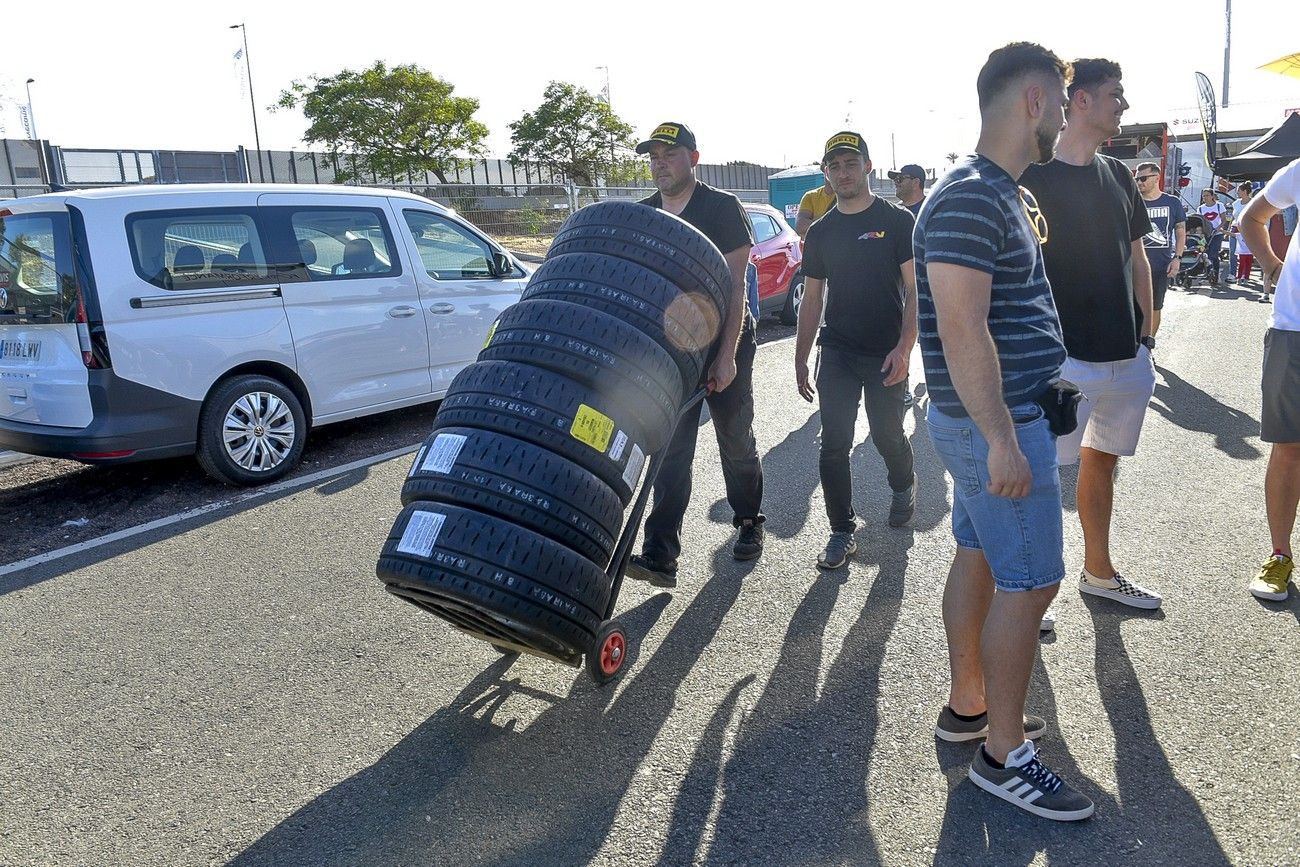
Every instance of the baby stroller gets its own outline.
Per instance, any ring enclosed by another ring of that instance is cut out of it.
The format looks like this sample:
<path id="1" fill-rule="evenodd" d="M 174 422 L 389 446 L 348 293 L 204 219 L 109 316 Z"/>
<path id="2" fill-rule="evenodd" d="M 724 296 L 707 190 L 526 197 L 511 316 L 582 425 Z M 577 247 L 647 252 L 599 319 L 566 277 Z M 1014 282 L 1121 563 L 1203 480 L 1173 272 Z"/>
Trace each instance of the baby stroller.
<path id="1" fill-rule="evenodd" d="M 1184 252 L 1180 259 L 1180 267 L 1176 278 L 1176 285 L 1189 291 L 1195 278 L 1207 279 L 1210 271 L 1210 259 L 1206 252 L 1207 246 L 1205 238 L 1197 230 L 1203 230 L 1203 222 L 1197 215 L 1189 215 L 1187 221 L 1187 234 Z"/>

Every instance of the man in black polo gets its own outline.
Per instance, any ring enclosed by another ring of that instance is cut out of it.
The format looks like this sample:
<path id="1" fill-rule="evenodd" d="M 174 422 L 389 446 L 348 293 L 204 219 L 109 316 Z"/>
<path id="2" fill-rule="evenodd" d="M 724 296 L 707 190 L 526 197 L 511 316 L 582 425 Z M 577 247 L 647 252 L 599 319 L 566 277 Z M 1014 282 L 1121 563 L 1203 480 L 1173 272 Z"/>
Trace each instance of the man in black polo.
<path id="1" fill-rule="evenodd" d="M 829 569 L 841 567 L 856 549 L 850 461 L 860 394 L 864 396 L 872 440 L 886 464 L 892 495 L 889 524 L 900 528 L 912 518 L 915 500 L 913 452 L 903 427 L 904 403 L 910 356 L 917 337 L 916 302 L 912 243 L 913 219 L 909 212 L 872 194 L 869 184 L 871 165 L 866 144 L 857 132 L 843 131 L 828 139 L 821 167 L 836 196 L 836 205 L 808 231 L 804 252 L 805 294 L 800 310 L 795 352 L 796 379 L 800 395 L 810 402 L 819 394 L 822 430 L 819 470 L 832 535 L 817 565 Z M 817 341 L 821 349 L 815 388 L 809 376 L 808 359 L 827 293 L 826 316 Z"/>
<path id="2" fill-rule="evenodd" d="M 696 180 L 693 169 L 700 159 L 693 133 L 685 124 L 669 122 L 660 124 L 636 152 L 649 155 L 651 172 L 658 192 L 641 201 L 691 223 L 714 243 L 726 258 L 732 276 L 731 301 L 707 371 L 708 402 L 720 452 L 726 493 L 739 534 L 732 548 L 737 561 L 759 558 L 763 548 L 762 469 L 753 432 L 754 406 L 752 376 L 756 345 L 753 320 L 746 302 L 745 273 L 753 241 L 749 222 L 737 197 Z M 627 576 L 664 587 L 676 587 L 683 518 L 690 500 L 693 461 L 701 410 L 699 404 L 682 419 L 669 444 L 654 487 L 654 505 L 645 521 L 642 554 L 631 557 Z"/>

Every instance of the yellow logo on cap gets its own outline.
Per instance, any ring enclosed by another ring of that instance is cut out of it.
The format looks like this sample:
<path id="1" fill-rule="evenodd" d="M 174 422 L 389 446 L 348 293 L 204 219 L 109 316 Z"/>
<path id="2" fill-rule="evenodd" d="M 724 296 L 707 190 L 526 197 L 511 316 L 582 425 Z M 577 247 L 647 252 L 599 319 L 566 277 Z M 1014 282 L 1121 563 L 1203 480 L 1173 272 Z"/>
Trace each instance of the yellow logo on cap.
<path id="1" fill-rule="evenodd" d="M 837 147 L 848 147 L 856 150 L 860 149 L 861 145 L 859 137 L 855 135 L 846 134 L 842 134 L 833 137 L 827 142 L 825 150 L 829 151 Z"/>
<path id="2" fill-rule="evenodd" d="M 672 125 L 665 124 L 659 126 L 652 134 L 651 138 L 655 138 L 661 136 L 667 137 L 675 141 L 680 133 L 680 128 Z"/>

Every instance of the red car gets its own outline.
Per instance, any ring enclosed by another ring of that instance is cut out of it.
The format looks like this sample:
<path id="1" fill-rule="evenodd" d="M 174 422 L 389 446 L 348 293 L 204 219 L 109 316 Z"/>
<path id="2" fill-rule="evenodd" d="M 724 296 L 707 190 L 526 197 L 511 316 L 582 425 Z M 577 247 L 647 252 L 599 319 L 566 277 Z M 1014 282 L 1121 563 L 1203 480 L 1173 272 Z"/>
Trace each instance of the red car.
<path id="1" fill-rule="evenodd" d="M 763 204 L 743 203 L 752 227 L 755 241 L 749 260 L 757 267 L 758 301 L 760 313 L 777 312 L 783 324 L 795 324 L 803 292 L 803 276 L 801 272 L 802 247 L 799 237 L 775 208 Z"/>

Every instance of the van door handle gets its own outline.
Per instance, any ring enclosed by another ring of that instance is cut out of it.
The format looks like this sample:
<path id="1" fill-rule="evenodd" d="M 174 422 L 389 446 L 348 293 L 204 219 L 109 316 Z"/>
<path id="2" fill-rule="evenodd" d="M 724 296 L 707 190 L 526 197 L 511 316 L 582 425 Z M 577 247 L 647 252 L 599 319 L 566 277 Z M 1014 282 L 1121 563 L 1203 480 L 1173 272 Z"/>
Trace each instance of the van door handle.
<path id="1" fill-rule="evenodd" d="M 452 313 L 455 311 L 455 305 L 447 302 L 434 303 L 429 307 L 429 311 L 434 314 L 444 315 Z"/>
<path id="2" fill-rule="evenodd" d="M 418 311 L 416 308 L 410 306 L 403 305 L 389 309 L 387 315 L 391 318 L 397 319 L 404 318 L 408 318 L 415 315 Z"/>

